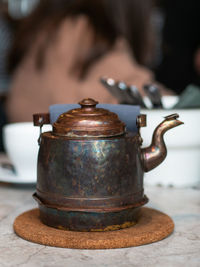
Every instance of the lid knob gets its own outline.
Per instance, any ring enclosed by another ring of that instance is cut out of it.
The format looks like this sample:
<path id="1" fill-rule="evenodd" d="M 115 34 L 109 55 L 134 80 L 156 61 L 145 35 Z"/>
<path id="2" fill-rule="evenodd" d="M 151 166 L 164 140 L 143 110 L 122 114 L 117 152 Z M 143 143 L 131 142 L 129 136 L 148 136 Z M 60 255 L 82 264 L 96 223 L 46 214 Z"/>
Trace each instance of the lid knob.
<path id="1" fill-rule="evenodd" d="M 89 98 L 85 98 L 87 99 L 84 99 L 78 103 L 81 105 L 81 108 L 95 108 L 96 106 L 99 102 L 94 100 L 95 99 Z"/>

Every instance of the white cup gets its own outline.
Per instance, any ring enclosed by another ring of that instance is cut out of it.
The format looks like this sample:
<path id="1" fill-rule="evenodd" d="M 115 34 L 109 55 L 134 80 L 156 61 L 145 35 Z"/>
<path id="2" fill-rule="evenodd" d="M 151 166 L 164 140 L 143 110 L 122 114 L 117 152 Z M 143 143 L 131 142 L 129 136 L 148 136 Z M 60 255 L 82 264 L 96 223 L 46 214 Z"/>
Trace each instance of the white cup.
<path id="1" fill-rule="evenodd" d="M 32 181 L 32 182 L 36 181 L 37 157 L 39 146 L 37 141 L 39 137 L 39 127 L 34 127 L 32 122 L 23 122 L 21 123 L 14 123 L 8 124 L 3 127 L 3 139 L 6 152 L 12 163 L 16 171 L 16 176 L 20 179 L 26 181 Z M 52 127 L 49 125 L 45 125 L 45 129 L 43 131 L 51 130 Z"/>

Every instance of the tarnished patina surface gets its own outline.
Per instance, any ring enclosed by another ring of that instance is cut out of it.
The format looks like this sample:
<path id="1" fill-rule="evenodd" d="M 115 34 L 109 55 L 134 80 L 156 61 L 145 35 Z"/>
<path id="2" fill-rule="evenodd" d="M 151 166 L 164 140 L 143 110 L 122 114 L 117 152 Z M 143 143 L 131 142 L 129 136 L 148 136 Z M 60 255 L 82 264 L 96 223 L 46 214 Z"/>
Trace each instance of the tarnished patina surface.
<path id="1" fill-rule="evenodd" d="M 92 207 L 105 206 L 104 202 L 110 206 L 116 206 L 115 202 L 125 205 L 132 204 L 141 200 L 141 196 L 143 193 L 143 182 L 141 178 L 143 174 L 140 158 L 140 151 L 137 143 L 138 135 L 127 134 L 126 136 L 115 138 L 75 140 L 58 137 L 49 132 L 42 134 L 42 139 L 38 159 L 38 170 L 37 193 L 40 198 L 44 192 L 46 201 L 48 204 L 48 195 L 52 195 L 51 203 L 58 197 L 60 205 L 62 206 L 61 198 L 63 198 L 63 202 L 66 206 L 69 197 L 69 206 L 72 206 L 71 199 L 75 199 L 76 205 L 84 206 L 84 202 L 88 206 L 88 199 L 92 198 Z M 105 200 L 101 203 L 102 197 Z M 112 199 L 110 203 L 110 198 Z"/>
<path id="2" fill-rule="evenodd" d="M 80 231 L 112 231 L 130 227 L 137 223 L 140 213 L 140 206 L 143 205 L 147 202 L 147 198 L 144 198 L 144 201 L 135 205 L 135 207 L 129 208 L 127 207 L 123 209 L 116 211 L 103 211 L 83 210 L 79 211 L 75 210 L 67 210 L 57 207 L 50 207 L 49 205 L 45 205 L 38 199 L 35 193 L 34 198 L 38 201 L 40 209 L 40 217 L 43 223 L 49 226 L 65 230 Z"/>
<path id="3" fill-rule="evenodd" d="M 60 222 L 56 225 L 64 225 L 65 228 L 71 229 L 71 223 L 67 223 L 72 214 L 78 223 L 82 216 L 87 223 L 84 227 L 88 229 L 102 229 L 114 225 L 113 229 L 118 227 L 115 225 L 129 225 L 136 220 L 136 216 L 135 209 L 147 202 L 143 192 L 143 172 L 140 157 L 140 137 L 136 134 L 127 134 L 120 137 L 116 137 L 100 139 L 71 139 L 55 135 L 50 132 L 42 133 L 41 145 L 39 153 L 38 163 L 37 197 L 41 202 L 41 218 L 48 218 L 48 223 L 54 225 L 53 221 L 51 222 L 55 216 L 52 214 L 57 214 L 57 220 L 60 216 Z M 73 226 L 77 231 L 80 228 L 79 223 Z M 98 219 L 102 222 L 98 224 Z M 45 217 L 45 209 L 47 217 Z M 94 223 L 96 220 L 96 228 Z M 91 218 L 86 220 L 85 218 Z"/>

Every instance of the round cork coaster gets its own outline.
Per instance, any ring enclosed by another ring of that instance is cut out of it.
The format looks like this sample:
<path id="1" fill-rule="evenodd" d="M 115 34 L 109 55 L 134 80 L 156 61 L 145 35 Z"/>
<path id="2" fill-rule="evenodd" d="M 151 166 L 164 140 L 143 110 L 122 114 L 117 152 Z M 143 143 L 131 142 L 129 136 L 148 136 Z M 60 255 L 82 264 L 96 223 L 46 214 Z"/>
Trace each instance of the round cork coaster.
<path id="1" fill-rule="evenodd" d="M 77 232 L 57 229 L 44 225 L 39 218 L 39 210 L 35 209 L 25 212 L 17 217 L 14 222 L 14 230 L 18 236 L 26 240 L 36 243 L 45 245 L 65 248 L 88 249 L 106 249 L 119 248 L 143 245 L 162 240 L 173 232 L 174 224 L 171 218 L 167 215 L 159 211 L 145 207 L 141 209 L 141 216 L 137 224 L 132 227 L 115 231 L 99 232 Z"/>

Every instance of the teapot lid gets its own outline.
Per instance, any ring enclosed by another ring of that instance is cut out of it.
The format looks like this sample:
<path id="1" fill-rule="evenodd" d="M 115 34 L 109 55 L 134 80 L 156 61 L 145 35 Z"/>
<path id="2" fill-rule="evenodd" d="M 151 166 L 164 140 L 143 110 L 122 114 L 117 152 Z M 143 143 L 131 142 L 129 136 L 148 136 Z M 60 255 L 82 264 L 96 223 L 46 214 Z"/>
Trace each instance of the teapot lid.
<path id="1" fill-rule="evenodd" d="M 98 108 L 95 106 L 99 103 L 91 98 L 87 98 L 78 103 L 82 106 L 79 108 L 73 109 L 65 113 L 61 114 L 57 120 L 53 125 L 53 133 L 57 135 L 65 136 L 70 137 L 108 137 L 117 136 L 121 135 L 125 133 L 125 124 L 119 120 L 118 116 L 114 113 L 102 108 Z"/>

